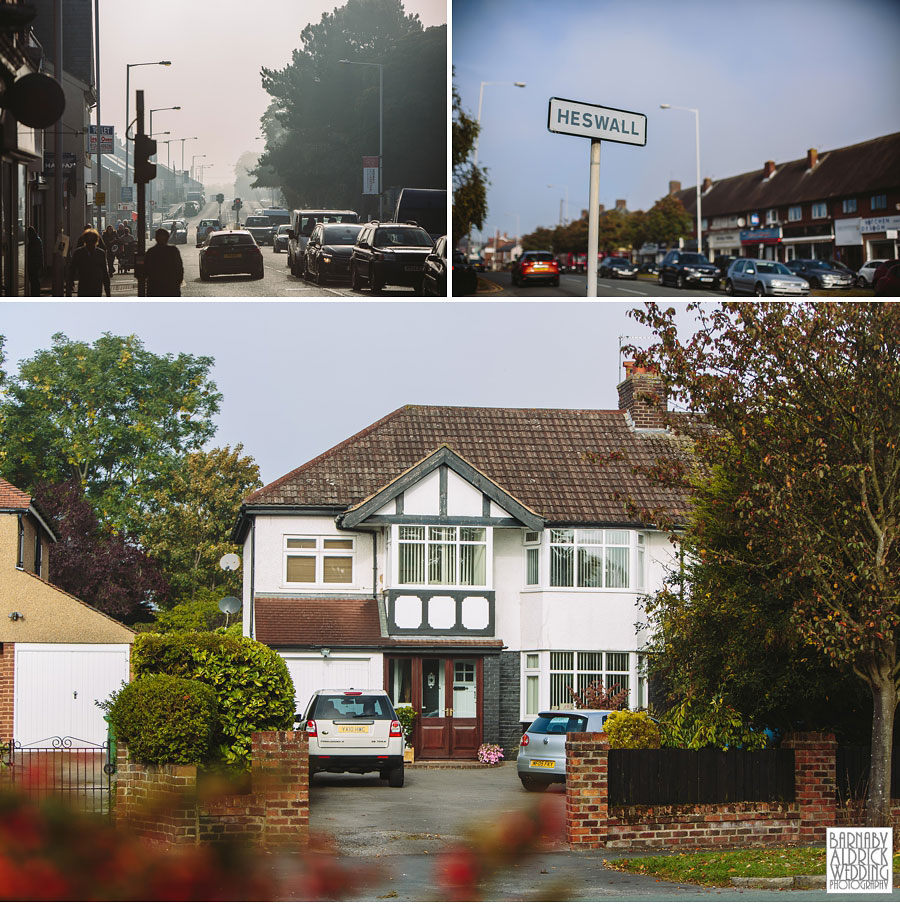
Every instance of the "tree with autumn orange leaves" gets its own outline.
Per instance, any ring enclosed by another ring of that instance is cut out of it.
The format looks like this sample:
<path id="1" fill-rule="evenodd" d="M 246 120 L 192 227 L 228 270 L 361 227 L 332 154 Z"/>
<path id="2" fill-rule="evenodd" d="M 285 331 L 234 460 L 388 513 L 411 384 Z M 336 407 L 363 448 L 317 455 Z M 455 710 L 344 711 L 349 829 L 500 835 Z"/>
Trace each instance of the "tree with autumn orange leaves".
<path id="1" fill-rule="evenodd" d="M 712 309 L 698 302 L 687 307 L 698 317 L 694 336 L 681 340 L 673 311 L 650 302 L 632 315 L 659 338 L 647 351 L 631 350 L 639 364 L 658 367 L 673 399 L 704 415 L 704 423 L 683 421 L 684 430 L 694 436 L 695 470 L 681 478 L 700 490 L 717 469 L 741 477 L 732 510 L 745 564 L 765 578 L 771 592 L 790 594 L 790 620 L 804 642 L 823 654 L 833 666 L 851 670 L 869 687 L 873 700 L 870 773 L 865 815 L 868 826 L 890 826 L 891 757 L 894 719 L 900 695 L 900 345 L 900 305 L 884 303 L 722 301 Z M 721 562 L 723 585 L 735 574 L 726 552 L 706 550 L 700 545 L 694 554 L 708 560 L 711 571 Z"/>

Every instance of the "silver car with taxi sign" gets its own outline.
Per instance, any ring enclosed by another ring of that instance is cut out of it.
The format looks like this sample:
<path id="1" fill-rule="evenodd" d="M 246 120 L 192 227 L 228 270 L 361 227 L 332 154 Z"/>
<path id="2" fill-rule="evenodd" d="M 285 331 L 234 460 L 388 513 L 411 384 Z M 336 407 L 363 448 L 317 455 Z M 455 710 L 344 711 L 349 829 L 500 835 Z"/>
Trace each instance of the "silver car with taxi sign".
<path id="1" fill-rule="evenodd" d="M 527 791 L 545 791 L 550 784 L 557 782 L 565 783 L 566 775 L 565 743 L 567 734 L 571 732 L 601 732 L 606 718 L 613 712 L 609 710 L 575 709 L 541 711 L 522 736 L 517 759 L 517 771 L 523 785 Z"/>
<path id="2" fill-rule="evenodd" d="M 402 787 L 404 783 L 404 737 L 402 728 L 388 694 L 383 690 L 354 690 L 325 689 L 314 692 L 303 715 L 301 727 L 308 734 L 310 777 L 317 772 L 358 773 L 378 772 L 381 778 L 388 781 L 390 787 Z"/>

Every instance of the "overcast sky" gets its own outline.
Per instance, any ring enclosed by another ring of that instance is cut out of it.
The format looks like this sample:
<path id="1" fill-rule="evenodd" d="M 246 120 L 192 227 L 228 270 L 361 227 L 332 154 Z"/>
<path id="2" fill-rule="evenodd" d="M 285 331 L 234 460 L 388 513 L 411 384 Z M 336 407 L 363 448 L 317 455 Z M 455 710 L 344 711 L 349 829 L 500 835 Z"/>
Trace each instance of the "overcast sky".
<path id="1" fill-rule="evenodd" d="M 805 157 L 808 147 L 828 150 L 885 135 L 900 129 L 900 5 L 894 0 L 761 0 L 745 6 L 708 0 L 635 0 L 626 4 L 603 0 L 453 0 L 453 66 L 464 109 L 477 116 L 480 82 L 524 82 L 525 88 L 493 84 L 485 87 L 478 161 L 489 168 L 488 233 L 498 227 L 514 236 L 518 213 L 521 233 L 558 223 L 560 201 L 568 185 L 570 219 L 587 207 L 590 140 L 547 131 L 548 98 L 558 97 L 647 114 L 647 147 L 602 143 L 600 202 L 608 207 L 625 198 L 629 210 L 647 209 L 668 192 L 669 180 L 679 180 L 685 188 L 696 185 L 695 118 L 691 112 L 659 109 L 661 102 L 700 110 L 701 178 L 719 179 L 763 168 L 766 159 L 781 163 Z"/>
<path id="2" fill-rule="evenodd" d="M 212 376 L 224 396 L 214 445 L 241 443 L 260 465 L 264 483 L 274 480 L 404 404 L 616 409 L 620 335 L 641 335 L 641 326 L 626 315 L 632 303 L 449 302 L 304 302 L 168 303 L 74 302 L 4 303 L 0 334 L 6 335 L 6 373 L 16 375 L 19 361 L 51 346 L 53 333 L 62 332 L 72 339 L 93 342 L 105 331 L 120 335 L 136 334 L 153 353 L 209 355 L 216 359 Z"/>
<path id="3" fill-rule="evenodd" d="M 149 109 L 154 108 L 153 131 L 170 131 L 170 136 L 158 135 L 157 141 L 199 137 L 184 144 L 185 166 L 189 168 L 194 155 L 203 155 L 206 183 L 232 182 L 235 163 L 242 152 L 262 152 L 265 142 L 255 140 L 260 134 L 260 119 L 271 98 L 261 88 L 260 67 L 280 69 L 290 63 L 293 50 L 301 47 L 300 33 L 307 24 L 320 22 L 321 15 L 345 4 L 344 0 L 157 0 L 142 5 L 129 0 L 100 0 L 101 118 L 104 125 L 114 124 L 120 140 L 125 129 L 126 64 L 170 60 L 172 66 L 137 66 L 130 69 L 130 118 L 134 118 L 135 90 L 145 90 L 146 127 L 149 131 Z M 426 28 L 447 22 L 445 0 L 403 0 L 406 13 L 417 13 Z M 182 142 L 170 145 L 172 167 L 181 167 Z M 167 163 L 167 146 L 159 145 L 158 160 Z M 160 109 L 181 106 L 181 111 Z"/>

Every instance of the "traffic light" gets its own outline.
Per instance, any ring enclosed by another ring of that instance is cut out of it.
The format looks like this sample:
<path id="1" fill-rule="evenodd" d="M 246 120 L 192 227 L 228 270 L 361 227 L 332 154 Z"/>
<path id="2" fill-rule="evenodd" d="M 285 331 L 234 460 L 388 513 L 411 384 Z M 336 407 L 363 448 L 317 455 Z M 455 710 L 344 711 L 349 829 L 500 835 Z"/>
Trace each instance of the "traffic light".
<path id="1" fill-rule="evenodd" d="M 216 201 L 220 204 L 224 203 L 225 197 L 223 193 L 218 193 L 216 197 Z"/>
<path id="2" fill-rule="evenodd" d="M 157 141 L 139 132 L 135 138 L 134 183 L 148 183 L 156 177 L 157 168 L 155 163 L 151 163 L 149 159 L 157 152 Z"/>

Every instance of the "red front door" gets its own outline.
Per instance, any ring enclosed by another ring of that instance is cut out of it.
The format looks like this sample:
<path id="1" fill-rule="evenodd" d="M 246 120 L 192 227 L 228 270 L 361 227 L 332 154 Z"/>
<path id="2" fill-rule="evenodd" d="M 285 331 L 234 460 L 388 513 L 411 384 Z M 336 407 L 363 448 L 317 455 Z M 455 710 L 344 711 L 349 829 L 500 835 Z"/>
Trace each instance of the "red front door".
<path id="1" fill-rule="evenodd" d="M 474 758 L 481 743 L 482 658 L 467 656 L 422 656 L 412 658 L 412 706 L 418 714 L 415 724 L 414 745 L 417 759 L 437 759 L 441 758 L 468 759 Z"/>

